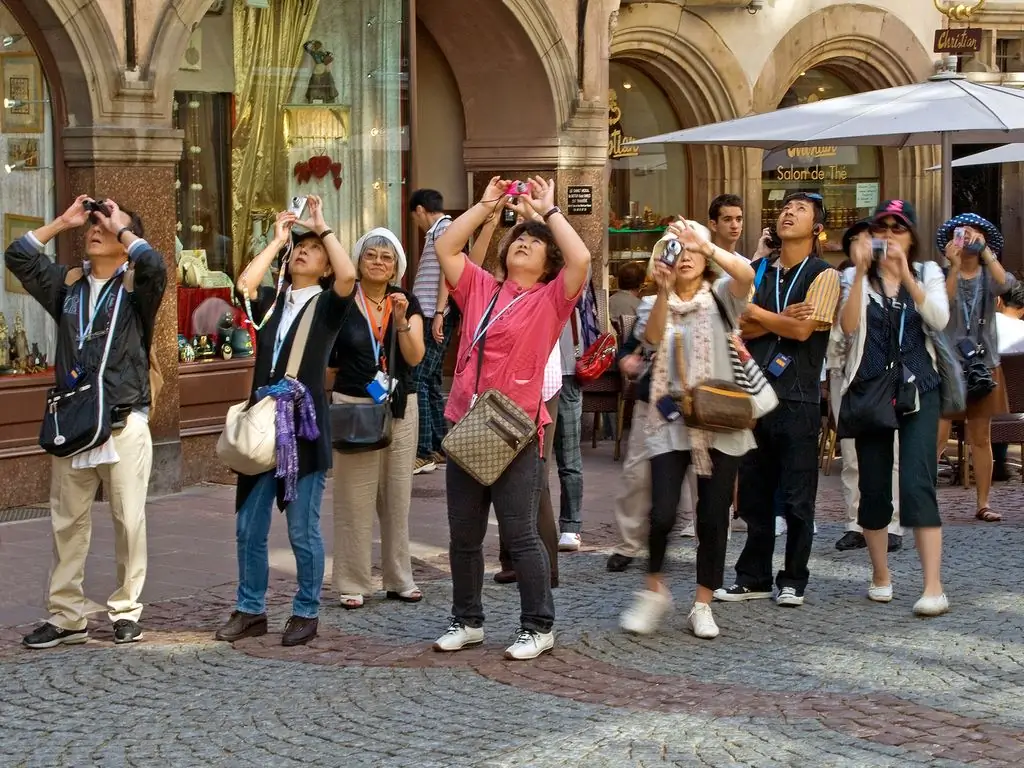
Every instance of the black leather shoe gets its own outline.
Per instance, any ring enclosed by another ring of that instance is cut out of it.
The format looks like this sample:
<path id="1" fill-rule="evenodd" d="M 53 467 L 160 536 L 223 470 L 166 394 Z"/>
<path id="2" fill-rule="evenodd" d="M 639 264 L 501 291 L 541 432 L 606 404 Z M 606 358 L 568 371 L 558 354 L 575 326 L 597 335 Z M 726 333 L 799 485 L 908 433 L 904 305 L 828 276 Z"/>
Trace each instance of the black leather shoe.
<path id="1" fill-rule="evenodd" d="M 255 637 L 265 635 L 268 629 L 266 614 L 252 614 L 239 611 L 234 611 L 227 622 L 216 632 L 215 639 L 220 641 L 233 642 L 248 637 Z"/>
<path id="2" fill-rule="evenodd" d="M 292 615 L 286 623 L 282 637 L 282 646 L 288 647 L 306 644 L 317 635 L 318 625 L 318 618 L 306 618 Z"/>
<path id="3" fill-rule="evenodd" d="M 888 552 L 895 552 L 901 550 L 903 545 L 903 540 L 902 536 L 889 533 L 888 536 Z"/>
<path id="4" fill-rule="evenodd" d="M 608 557 L 606 565 L 608 571 L 615 572 L 622 572 L 628 569 L 634 558 L 615 553 L 614 553 Z"/>
<path id="5" fill-rule="evenodd" d="M 136 622 L 125 619 L 117 620 L 113 625 L 114 635 L 114 643 L 117 644 L 131 643 L 142 639 L 143 635 L 141 626 Z"/>
<path id="6" fill-rule="evenodd" d="M 496 583 L 503 584 L 507 584 L 516 583 L 517 579 L 516 574 L 514 570 L 505 570 L 504 569 L 494 574 L 493 578 Z"/>
<path id="7" fill-rule="evenodd" d="M 835 544 L 836 549 L 840 551 L 847 551 L 855 549 L 866 548 L 867 544 L 863 534 L 855 531 L 847 531 Z"/>

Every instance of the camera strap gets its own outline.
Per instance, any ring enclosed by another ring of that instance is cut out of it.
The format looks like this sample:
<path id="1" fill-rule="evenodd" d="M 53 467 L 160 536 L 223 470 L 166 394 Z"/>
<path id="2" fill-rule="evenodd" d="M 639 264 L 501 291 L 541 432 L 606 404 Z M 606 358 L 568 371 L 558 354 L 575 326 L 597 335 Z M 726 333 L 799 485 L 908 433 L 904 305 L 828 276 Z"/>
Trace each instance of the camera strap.
<path id="1" fill-rule="evenodd" d="M 978 307 L 979 297 L 981 302 L 981 311 L 978 317 L 978 338 L 974 340 L 980 343 L 980 330 L 986 323 L 986 317 L 988 293 L 985 283 L 987 278 L 985 266 L 982 262 L 979 271 L 974 288 L 974 296 L 969 309 L 965 298 L 960 296 L 960 303 L 965 322 L 965 330 L 968 337 L 973 338 L 973 331 L 972 322 Z"/>

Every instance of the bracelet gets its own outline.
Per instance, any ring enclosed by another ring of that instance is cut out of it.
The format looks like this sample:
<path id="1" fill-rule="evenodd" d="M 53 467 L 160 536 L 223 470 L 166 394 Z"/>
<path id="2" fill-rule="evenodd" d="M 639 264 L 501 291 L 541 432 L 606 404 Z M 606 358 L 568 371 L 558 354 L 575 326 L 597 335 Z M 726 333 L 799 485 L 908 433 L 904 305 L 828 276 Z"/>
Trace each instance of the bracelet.
<path id="1" fill-rule="evenodd" d="M 562 212 L 558 206 L 555 206 L 543 215 L 542 219 L 545 223 L 553 216 Z"/>
<path id="2" fill-rule="evenodd" d="M 406 333 L 410 331 L 411 329 L 411 323 L 407 323 L 405 327 L 397 329 L 398 334 L 399 333 Z"/>
<path id="3" fill-rule="evenodd" d="M 122 227 L 118 232 L 116 236 L 117 241 L 121 244 L 123 234 L 126 232 L 132 232 L 131 227 Z"/>
<path id="4" fill-rule="evenodd" d="M 334 234 L 333 230 L 329 228 L 325 228 L 319 235 L 321 239 L 322 239 L 329 235 Z"/>

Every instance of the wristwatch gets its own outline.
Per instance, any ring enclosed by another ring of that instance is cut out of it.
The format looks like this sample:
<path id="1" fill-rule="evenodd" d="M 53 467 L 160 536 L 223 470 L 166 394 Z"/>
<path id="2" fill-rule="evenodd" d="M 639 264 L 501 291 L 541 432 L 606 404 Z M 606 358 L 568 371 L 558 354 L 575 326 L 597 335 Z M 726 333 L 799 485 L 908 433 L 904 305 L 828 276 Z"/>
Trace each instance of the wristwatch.
<path id="1" fill-rule="evenodd" d="M 121 243 L 123 234 L 126 232 L 132 232 L 131 227 L 122 227 L 117 233 L 116 238 L 119 243 Z"/>
<path id="2" fill-rule="evenodd" d="M 561 209 L 556 205 L 543 215 L 543 221 L 546 222 L 554 215 L 562 213 Z"/>

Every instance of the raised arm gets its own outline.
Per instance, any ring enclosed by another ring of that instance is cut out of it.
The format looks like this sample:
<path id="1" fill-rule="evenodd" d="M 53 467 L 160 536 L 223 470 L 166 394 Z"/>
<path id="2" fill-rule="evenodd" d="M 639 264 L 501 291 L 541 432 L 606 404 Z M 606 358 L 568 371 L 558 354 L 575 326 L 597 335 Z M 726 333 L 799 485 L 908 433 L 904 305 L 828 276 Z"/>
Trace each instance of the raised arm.
<path id="1" fill-rule="evenodd" d="M 123 211 L 115 201 L 107 200 L 105 204 L 110 216 L 98 211 L 94 214 L 102 226 L 119 238 L 119 242 L 126 247 L 129 261 L 133 268 L 134 280 L 133 296 L 137 306 L 148 325 L 147 333 L 151 333 L 154 322 L 167 285 L 167 268 L 162 255 L 150 246 L 148 242 L 131 230 L 132 222 L 131 217 Z"/>
<path id="2" fill-rule="evenodd" d="M 309 219 L 299 223 L 304 227 L 314 232 L 321 237 L 331 266 L 334 279 L 332 288 L 339 297 L 347 297 L 351 295 L 354 288 L 356 276 L 355 267 L 336 233 L 327 226 L 323 216 L 322 198 L 310 194 L 307 198 L 307 209 L 310 215 Z"/>
<path id="3" fill-rule="evenodd" d="M 529 193 L 524 198 L 533 210 L 542 217 L 550 228 L 564 259 L 564 282 L 567 299 L 573 299 L 579 294 L 590 273 L 592 255 L 576 231 L 561 212 L 555 208 L 555 186 L 553 180 L 545 180 L 539 175 L 531 179 Z"/>
<path id="4" fill-rule="evenodd" d="M 697 232 L 687 226 L 682 222 L 677 221 L 669 224 L 668 231 L 675 234 L 686 250 L 699 253 L 708 260 L 716 263 L 731 279 L 728 285 L 729 291 L 734 297 L 745 300 L 749 296 L 755 277 L 755 273 L 748 260 L 742 257 L 718 247 L 706 240 Z"/>
<path id="5" fill-rule="evenodd" d="M 281 250 L 285 248 L 291 237 L 291 229 L 297 220 L 294 214 L 287 212 L 281 212 L 276 217 L 274 229 L 274 237 L 267 245 L 243 270 L 236 283 L 236 288 L 240 294 L 251 299 L 256 298 L 263 277 L 267 272 L 273 260 Z"/>
<path id="6" fill-rule="evenodd" d="M 466 258 L 462 250 L 472 236 L 484 223 L 489 213 L 501 209 L 506 198 L 504 191 L 509 184 L 496 175 L 490 181 L 480 201 L 453 221 L 439 238 L 435 242 L 435 251 L 445 281 L 452 286 L 457 286 L 463 271 Z"/>

